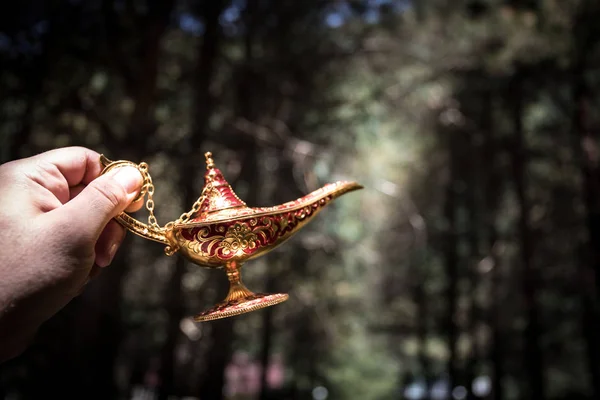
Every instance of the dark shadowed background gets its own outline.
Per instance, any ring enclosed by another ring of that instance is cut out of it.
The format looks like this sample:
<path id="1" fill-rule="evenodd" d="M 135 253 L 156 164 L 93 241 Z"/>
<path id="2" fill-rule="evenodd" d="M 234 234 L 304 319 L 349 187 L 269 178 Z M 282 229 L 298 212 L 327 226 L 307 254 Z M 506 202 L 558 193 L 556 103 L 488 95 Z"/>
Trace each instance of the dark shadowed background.
<path id="1" fill-rule="evenodd" d="M 290 300 L 278 306 L 221 321 L 197 324 L 187 318 L 222 299 L 228 284 L 224 273 L 198 268 L 177 256 L 165 257 L 162 246 L 129 234 L 115 261 L 80 296 L 44 325 L 29 351 L 0 367 L 0 399 L 268 400 L 573 399 L 600 399 L 600 174 L 598 138 L 600 131 L 600 4 L 594 0 L 94 0 L 19 1 L 0 4 L 0 162 L 63 146 L 84 145 L 115 159 L 148 162 L 155 186 L 157 220 L 163 225 L 188 210 L 201 191 L 205 151 L 209 151 L 240 197 L 252 206 L 273 205 L 295 199 L 333 180 L 358 180 L 366 188 L 339 199 L 293 239 L 264 258 L 248 263 L 242 274 L 251 290 L 289 292 Z M 146 211 L 135 214 L 145 221 Z"/>

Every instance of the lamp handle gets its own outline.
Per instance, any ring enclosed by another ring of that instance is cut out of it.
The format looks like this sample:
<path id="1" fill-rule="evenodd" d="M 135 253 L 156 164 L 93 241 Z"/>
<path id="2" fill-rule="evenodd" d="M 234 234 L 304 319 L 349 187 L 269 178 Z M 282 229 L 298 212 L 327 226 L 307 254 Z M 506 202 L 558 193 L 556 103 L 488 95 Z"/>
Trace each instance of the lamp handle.
<path id="1" fill-rule="evenodd" d="M 124 212 L 113 218 L 128 230 L 146 239 L 152 240 L 166 245 L 170 244 L 165 235 L 165 229 L 160 227 L 155 221 L 154 224 L 146 224 L 136 219 Z M 138 169 L 144 178 L 144 183 L 139 194 L 133 201 L 137 201 L 146 196 L 150 187 L 152 187 L 147 170 L 139 165 L 129 161 L 124 160 L 112 161 L 107 158 L 103 155 L 100 155 L 100 162 L 103 167 L 101 175 L 115 168 L 127 166 L 131 166 Z"/>

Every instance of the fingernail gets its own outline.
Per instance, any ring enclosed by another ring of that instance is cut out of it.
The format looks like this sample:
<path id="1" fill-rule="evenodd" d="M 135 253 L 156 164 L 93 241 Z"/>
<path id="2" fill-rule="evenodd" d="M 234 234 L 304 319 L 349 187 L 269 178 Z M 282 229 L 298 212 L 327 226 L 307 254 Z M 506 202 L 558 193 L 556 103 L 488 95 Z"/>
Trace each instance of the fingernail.
<path id="1" fill-rule="evenodd" d="M 126 191 L 129 195 L 137 192 L 141 188 L 143 181 L 142 175 L 136 168 L 128 166 L 124 166 L 116 169 L 115 175 L 113 177 Z"/>
<path id="2" fill-rule="evenodd" d="M 114 257 L 119 246 L 117 243 L 113 243 L 110 248 L 109 251 L 109 263 L 111 263 Z"/>

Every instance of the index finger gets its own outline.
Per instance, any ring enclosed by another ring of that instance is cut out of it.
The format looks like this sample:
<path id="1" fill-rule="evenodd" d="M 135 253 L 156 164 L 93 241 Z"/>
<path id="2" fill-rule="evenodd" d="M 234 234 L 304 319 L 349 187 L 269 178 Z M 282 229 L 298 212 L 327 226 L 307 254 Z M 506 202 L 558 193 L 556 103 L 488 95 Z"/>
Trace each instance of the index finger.
<path id="1" fill-rule="evenodd" d="M 80 184 L 86 185 L 99 176 L 103 168 L 100 162 L 100 154 L 88 148 L 75 146 L 51 150 L 31 157 L 29 158 L 33 161 L 42 161 L 50 163 L 56 166 L 68 183 L 69 187 L 73 187 Z"/>

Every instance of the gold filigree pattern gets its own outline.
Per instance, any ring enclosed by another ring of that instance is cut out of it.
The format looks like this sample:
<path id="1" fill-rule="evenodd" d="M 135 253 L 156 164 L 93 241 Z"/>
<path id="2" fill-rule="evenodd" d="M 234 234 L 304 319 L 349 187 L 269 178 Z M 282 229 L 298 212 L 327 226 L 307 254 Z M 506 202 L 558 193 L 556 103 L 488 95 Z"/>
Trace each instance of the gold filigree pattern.
<path id="1" fill-rule="evenodd" d="M 334 199 L 344 194 L 362 187 L 356 183 L 343 181 L 329 184 L 301 198 L 272 207 L 249 207 L 236 195 L 215 164 L 210 153 L 206 153 L 205 189 L 189 211 L 182 214 L 178 219 L 163 226 L 158 225 L 154 213 L 154 187 L 146 163 L 135 164 L 129 161 L 111 161 L 102 155 L 100 159 L 104 173 L 112 168 L 128 165 L 137 166 L 145 180 L 139 197 L 147 197 L 146 206 L 150 215 L 148 224 L 142 223 L 123 212 L 115 219 L 129 230 L 144 238 L 164 243 L 166 255 L 179 253 L 201 267 L 225 269 L 230 283 L 230 291 L 225 300 L 216 306 L 197 315 L 195 321 L 207 321 L 245 313 L 282 302 L 288 298 L 286 294 L 256 294 L 245 288 L 240 277 L 240 268 L 244 262 L 258 257 L 271 251 L 296 233 Z"/>
<path id="2" fill-rule="evenodd" d="M 226 255 L 243 253 L 243 251 L 248 249 L 252 250 L 256 247 L 257 235 L 251 231 L 250 227 L 245 223 L 237 222 L 227 230 L 225 237 L 221 242 L 222 252 Z"/>
<path id="3" fill-rule="evenodd" d="M 296 233 L 302 226 L 308 222 L 334 198 L 330 194 L 325 197 L 314 199 L 313 202 L 300 208 L 234 221 L 228 221 L 202 226 L 191 225 L 183 229 L 177 230 L 177 242 L 182 245 L 186 254 L 200 264 L 219 266 L 224 262 L 231 260 L 242 262 L 255 258 L 279 245 Z"/>

